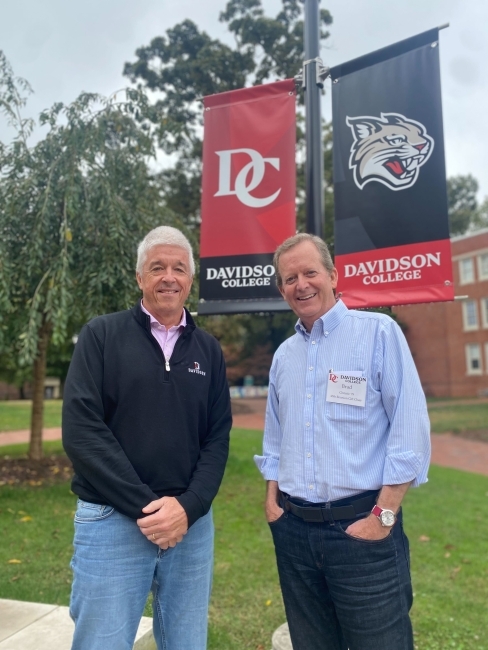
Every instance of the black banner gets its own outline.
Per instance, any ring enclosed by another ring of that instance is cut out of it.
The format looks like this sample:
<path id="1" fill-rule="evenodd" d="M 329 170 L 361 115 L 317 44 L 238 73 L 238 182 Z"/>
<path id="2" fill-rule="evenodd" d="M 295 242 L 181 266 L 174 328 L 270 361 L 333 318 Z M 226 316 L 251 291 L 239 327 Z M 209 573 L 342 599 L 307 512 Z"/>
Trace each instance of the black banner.
<path id="1" fill-rule="evenodd" d="M 453 299 L 442 117 L 438 33 L 435 29 L 333 68 L 331 72 L 332 79 L 336 265 L 339 272 L 339 290 L 348 306 L 371 306 Z"/>
<path id="2" fill-rule="evenodd" d="M 289 310 L 287 303 L 283 300 L 276 284 L 275 271 L 272 263 L 273 253 L 254 254 L 200 258 L 200 286 L 205 288 L 200 290 L 205 296 L 205 300 L 200 300 L 198 308 L 199 314 L 216 314 L 216 301 L 218 301 L 218 313 L 241 313 L 261 311 L 285 311 Z"/>

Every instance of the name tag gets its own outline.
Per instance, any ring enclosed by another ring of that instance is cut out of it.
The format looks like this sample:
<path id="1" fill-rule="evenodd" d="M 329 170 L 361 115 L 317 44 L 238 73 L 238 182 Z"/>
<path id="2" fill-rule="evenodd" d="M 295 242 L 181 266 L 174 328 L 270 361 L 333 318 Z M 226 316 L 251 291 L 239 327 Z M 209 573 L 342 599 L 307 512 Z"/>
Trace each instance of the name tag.
<path id="1" fill-rule="evenodd" d="M 367 383 L 367 378 L 364 377 L 362 371 L 330 371 L 328 375 L 328 379 L 326 401 L 331 402 L 356 406 L 361 407 L 365 407 Z"/>

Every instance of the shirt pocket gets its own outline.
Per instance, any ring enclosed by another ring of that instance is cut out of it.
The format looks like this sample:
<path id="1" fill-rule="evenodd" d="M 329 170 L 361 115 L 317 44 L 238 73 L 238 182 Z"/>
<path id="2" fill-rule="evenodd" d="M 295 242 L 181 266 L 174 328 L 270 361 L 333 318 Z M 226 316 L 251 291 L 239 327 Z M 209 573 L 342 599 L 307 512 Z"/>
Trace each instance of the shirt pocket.
<path id="1" fill-rule="evenodd" d="M 334 422 L 355 423 L 364 422 L 366 419 L 366 407 L 355 406 L 330 402 L 326 402 L 326 417 Z M 366 395 L 366 400 L 368 399 L 368 395 Z"/>

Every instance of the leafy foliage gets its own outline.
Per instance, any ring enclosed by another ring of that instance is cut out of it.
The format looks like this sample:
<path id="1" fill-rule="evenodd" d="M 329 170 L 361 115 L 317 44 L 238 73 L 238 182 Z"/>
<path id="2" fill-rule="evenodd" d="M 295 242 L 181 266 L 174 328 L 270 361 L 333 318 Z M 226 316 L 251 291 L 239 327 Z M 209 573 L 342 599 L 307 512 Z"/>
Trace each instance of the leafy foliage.
<path id="1" fill-rule="evenodd" d="M 484 200 L 478 209 L 476 217 L 474 221 L 476 228 L 488 228 L 488 196 L 486 196 Z"/>
<path id="2" fill-rule="evenodd" d="M 235 36 L 238 49 L 252 52 L 256 65 L 254 71 L 254 84 L 261 84 L 272 78 L 288 78 L 296 75 L 303 60 L 303 33 L 304 29 L 301 4 L 298 0 L 283 0 L 281 10 L 275 18 L 266 17 L 262 8 L 261 0 L 230 0 L 227 5 L 225 11 L 221 13 L 220 20 L 228 24 L 229 30 Z M 322 9 L 320 13 L 320 37 L 322 41 L 329 37 L 329 32 L 323 28 L 332 23 L 332 18 L 328 10 Z"/>
<path id="3" fill-rule="evenodd" d="M 224 352 L 227 366 L 227 376 L 230 384 L 237 384 L 247 375 L 252 375 L 256 385 L 267 385 L 269 372 L 273 354 L 282 342 L 294 332 L 293 327 L 297 319 L 291 311 L 287 313 L 273 313 L 254 315 L 241 315 L 208 317 L 203 324 L 219 341 Z"/>
<path id="4" fill-rule="evenodd" d="M 465 176 L 461 175 L 451 177 L 447 180 L 450 235 L 458 235 L 463 234 L 471 228 L 478 226 L 478 206 L 476 194 L 479 188 L 478 181 L 470 174 Z"/>
<path id="5" fill-rule="evenodd" d="M 7 358 L 6 367 L 16 366 L 27 367 L 43 357 L 41 350 L 49 341 L 60 351 L 86 321 L 96 315 L 129 307 L 138 294 L 134 276 L 134 265 L 137 242 L 155 225 L 174 221 L 172 215 L 162 206 L 159 186 L 149 171 L 148 162 L 154 154 L 153 140 L 143 121 L 151 109 L 145 93 L 131 88 L 109 98 L 85 92 L 69 105 L 58 103 L 41 114 L 39 124 L 47 127 L 47 135 L 31 147 L 27 141 L 33 124 L 20 116 L 29 91 L 28 84 L 15 78 L 5 56 L 0 53 L 0 107 L 16 132 L 13 142 L 0 145 L 0 351 Z M 34 373 L 34 382 L 44 381 Z"/>
<path id="6" fill-rule="evenodd" d="M 41 114 L 40 123 L 49 127 L 47 136 L 31 148 L 19 137 L 9 146 L 3 146 L 1 196 L 1 225 L 4 266 L 0 275 L 0 282 L 7 287 L 9 326 L 16 320 L 20 342 L 19 357 L 22 364 L 32 363 L 36 356 L 38 331 L 43 320 L 52 324 L 52 342 L 60 346 L 81 324 L 94 315 L 127 307 L 136 296 L 133 267 L 137 240 L 160 219 L 160 201 L 158 191 L 149 174 L 147 160 L 153 153 L 152 139 L 135 123 L 134 112 L 145 109 L 145 94 L 130 89 L 121 101 L 85 93 L 69 106 L 58 104 Z M 21 125 L 13 119 L 20 133 Z"/>

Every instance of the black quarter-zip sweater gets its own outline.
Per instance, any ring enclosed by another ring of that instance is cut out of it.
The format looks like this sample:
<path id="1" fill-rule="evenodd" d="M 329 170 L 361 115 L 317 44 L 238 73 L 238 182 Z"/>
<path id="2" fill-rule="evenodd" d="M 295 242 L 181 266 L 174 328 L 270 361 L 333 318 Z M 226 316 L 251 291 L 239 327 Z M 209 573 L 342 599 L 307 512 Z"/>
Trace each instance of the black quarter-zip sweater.
<path id="1" fill-rule="evenodd" d="M 224 360 L 220 346 L 215 338 L 195 326 L 190 314 L 186 312 L 187 324 L 177 342 L 168 365 L 157 341 L 151 334 L 149 318 L 138 304 L 132 309 L 95 318 L 82 329 L 77 342 L 65 384 L 63 408 L 63 445 L 74 466 L 73 492 L 85 501 L 110 505 L 123 514 L 135 519 L 143 516 L 141 509 L 161 496 L 175 496 L 187 513 L 190 526 L 208 511 L 220 485 L 228 454 L 229 436 L 232 420 Z"/>

